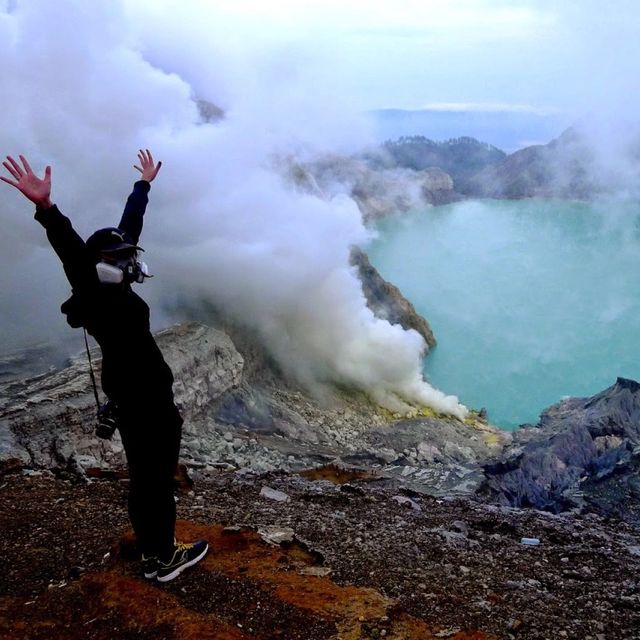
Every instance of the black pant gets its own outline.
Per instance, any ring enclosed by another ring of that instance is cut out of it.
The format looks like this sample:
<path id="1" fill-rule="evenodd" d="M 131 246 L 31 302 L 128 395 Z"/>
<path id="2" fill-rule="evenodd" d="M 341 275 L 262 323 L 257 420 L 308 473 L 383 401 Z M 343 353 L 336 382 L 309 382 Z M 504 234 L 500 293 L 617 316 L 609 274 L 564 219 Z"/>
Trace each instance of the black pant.
<path id="1" fill-rule="evenodd" d="M 178 461 L 181 435 L 182 419 L 173 402 L 172 394 L 165 394 L 165 398 L 156 396 L 155 400 L 138 396 L 134 399 L 119 402 L 121 423 L 119 428 L 129 468 L 130 486 L 128 503 L 130 519 L 141 551 L 146 557 L 153 556 L 165 557 L 173 550 L 176 514 L 174 495 L 174 477 Z"/>

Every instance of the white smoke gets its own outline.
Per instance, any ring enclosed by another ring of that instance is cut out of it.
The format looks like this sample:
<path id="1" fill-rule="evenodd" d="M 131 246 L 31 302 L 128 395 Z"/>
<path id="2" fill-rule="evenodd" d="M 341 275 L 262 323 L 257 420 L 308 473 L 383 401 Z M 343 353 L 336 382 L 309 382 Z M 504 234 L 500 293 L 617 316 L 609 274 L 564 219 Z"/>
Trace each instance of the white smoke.
<path id="1" fill-rule="evenodd" d="M 426 345 L 419 335 L 375 318 L 366 305 L 358 278 L 348 265 L 349 249 L 369 237 L 354 202 L 345 197 L 328 201 L 291 191 L 272 168 L 274 157 L 287 153 L 309 158 L 313 153 L 359 147 L 369 139 L 359 119 L 349 113 L 344 89 L 300 42 L 281 45 L 247 42 L 245 49 L 229 38 L 222 26 L 195 20 L 193 12 L 169 11 L 167 3 L 143 8 L 133 2 L 62 0 L 16 0 L 0 4 L 0 55 L 3 61 L 0 148 L 3 154 L 25 154 L 40 172 L 46 163 L 53 166 L 54 199 L 84 237 L 97 228 L 117 223 L 123 202 L 137 173 L 131 168 L 138 148 L 147 146 L 164 165 L 153 187 L 142 241 L 156 277 L 143 293 L 157 305 L 179 293 L 203 297 L 258 330 L 281 363 L 309 385 L 332 381 L 361 388 L 390 409 L 401 410 L 416 402 L 464 418 L 465 410 L 455 399 L 431 388 L 421 377 L 421 358 Z M 29 204 L 5 184 L 0 209 L 4 231 L 0 238 L 3 259 L 1 311 L 6 347 L 30 335 L 49 339 L 63 331 L 64 323 L 56 308 L 69 290 L 40 228 L 31 218 Z M 216 124 L 202 122 L 194 99 L 206 99 L 224 108 L 227 118 Z"/>

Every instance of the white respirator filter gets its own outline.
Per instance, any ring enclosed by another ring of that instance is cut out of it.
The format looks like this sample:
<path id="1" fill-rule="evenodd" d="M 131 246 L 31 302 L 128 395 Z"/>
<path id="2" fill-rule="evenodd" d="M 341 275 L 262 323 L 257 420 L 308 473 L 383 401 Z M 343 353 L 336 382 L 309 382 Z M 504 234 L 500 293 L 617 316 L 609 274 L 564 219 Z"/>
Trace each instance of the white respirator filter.
<path id="1" fill-rule="evenodd" d="M 154 277 L 149 273 L 148 267 L 146 263 L 141 261 L 136 261 L 137 271 L 135 281 L 142 284 L 146 278 Z"/>
<path id="2" fill-rule="evenodd" d="M 98 276 L 100 282 L 106 284 L 119 284 L 123 282 L 124 276 L 122 269 L 104 262 L 98 262 L 96 265 L 96 269 Z"/>

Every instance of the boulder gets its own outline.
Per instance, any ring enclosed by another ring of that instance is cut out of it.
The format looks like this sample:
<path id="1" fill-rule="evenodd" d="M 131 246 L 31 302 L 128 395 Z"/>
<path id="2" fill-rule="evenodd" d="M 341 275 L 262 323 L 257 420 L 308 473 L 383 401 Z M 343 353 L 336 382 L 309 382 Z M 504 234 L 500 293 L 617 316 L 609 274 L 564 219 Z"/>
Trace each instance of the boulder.
<path id="1" fill-rule="evenodd" d="M 89 374 L 87 355 L 78 357 L 68 368 L 13 382 L 0 386 L 0 464 L 15 458 L 32 467 L 65 468 L 75 471 L 90 467 L 119 466 L 124 463 L 123 450 L 118 434 L 111 441 L 99 440 L 94 434 L 96 406 Z M 243 360 L 231 341 L 224 333 L 198 323 L 187 323 L 169 328 L 157 334 L 157 342 L 175 375 L 175 398 L 188 425 L 199 425 L 204 421 L 211 404 L 225 392 L 241 383 Z M 98 351 L 94 350 L 92 357 L 98 380 L 101 362 Z"/>
<path id="2" fill-rule="evenodd" d="M 555 512 L 576 508 L 586 508 L 636 524 L 640 524 L 640 384 L 633 380 L 618 378 L 615 384 L 590 398 L 566 398 L 542 413 L 539 425 L 524 427 L 514 433 L 513 441 L 504 451 L 498 460 L 484 467 L 486 479 L 478 494 L 490 501 L 518 507 L 529 506 Z"/>

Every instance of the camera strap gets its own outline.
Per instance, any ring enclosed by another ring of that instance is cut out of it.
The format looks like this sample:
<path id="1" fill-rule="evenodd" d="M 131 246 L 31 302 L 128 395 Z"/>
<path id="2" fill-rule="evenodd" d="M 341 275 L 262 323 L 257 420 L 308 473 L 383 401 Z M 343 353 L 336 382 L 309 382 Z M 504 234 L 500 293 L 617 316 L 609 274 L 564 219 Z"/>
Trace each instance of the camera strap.
<path id="1" fill-rule="evenodd" d="M 94 395 L 98 413 L 101 407 L 99 399 L 97 387 L 90 352 L 87 335 L 86 328 L 83 327 L 84 337 L 87 354 L 89 365 L 89 372 L 93 388 Z"/>

